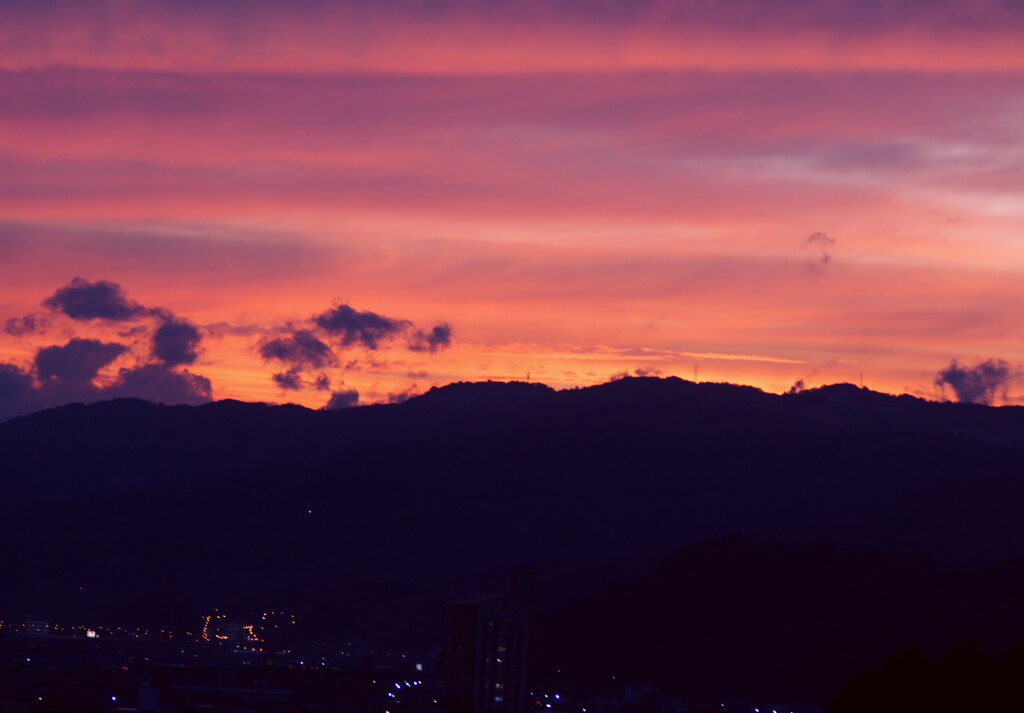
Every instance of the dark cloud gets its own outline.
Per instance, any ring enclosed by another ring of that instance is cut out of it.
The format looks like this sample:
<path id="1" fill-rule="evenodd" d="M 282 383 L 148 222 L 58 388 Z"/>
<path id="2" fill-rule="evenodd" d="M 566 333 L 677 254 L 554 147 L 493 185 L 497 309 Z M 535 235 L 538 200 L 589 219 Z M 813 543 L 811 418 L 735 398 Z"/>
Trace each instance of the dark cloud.
<path id="1" fill-rule="evenodd" d="M 662 371 L 654 367 L 639 367 L 632 373 L 625 371 L 613 374 L 609 377 L 609 381 L 617 381 L 625 378 L 640 377 L 661 377 Z"/>
<path id="2" fill-rule="evenodd" d="M 362 369 L 365 365 L 372 370 L 385 370 L 389 368 L 386 361 L 363 355 L 364 364 L 354 357 L 340 363 L 336 350 L 351 347 L 362 347 L 369 350 L 377 350 L 402 337 L 410 350 L 432 353 L 451 345 L 453 330 L 447 322 L 441 322 L 428 331 L 418 330 L 411 321 L 387 317 L 370 311 L 359 311 L 345 303 L 336 303 L 332 308 L 314 315 L 299 328 L 290 324 L 286 336 L 267 336 L 257 344 L 258 352 L 265 361 L 279 361 L 288 366 L 286 370 L 272 375 L 273 381 L 281 388 L 291 390 L 309 387 L 326 392 L 332 388 L 330 380 L 323 372 L 314 380 L 304 375 L 309 371 L 330 366 L 345 371 Z M 341 404 L 350 395 L 339 397 Z M 350 394 L 345 391 L 335 393 Z"/>
<path id="3" fill-rule="evenodd" d="M 6 321 L 5 328 L 5 332 L 13 336 L 21 336 L 26 334 L 41 333 L 45 328 L 47 321 L 44 315 L 33 313 L 20 318 L 10 318 Z"/>
<path id="4" fill-rule="evenodd" d="M 389 368 L 387 362 L 365 354 L 339 362 L 336 350 L 356 346 L 372 351 L 402 343 L 414 351 L 433 353 L 451 346 L 453 331 L 448 322 L 440 322 L 428 330 L 419 330 L 411 321 L 358 310 L 343 302 L 284 330 L 215 323 L 208 332 L 162 307 L 145 306 L 128 298 L 120 284 L 109 280 L 91 281 L 77 276 L 42 302 L 50 310 L 7 320 L 4 331 L 15 336 L 41 332 L 55 312 L 77 321 L 128 322 L 118 332 L 124 343 L 108 343 L 90 339 L 73 338 L 66 344 L 41 347 L 30 370 L 11 365 L 4 367 L 3 378 L 8 395 L 2 396 L 1 417 L 76 401 L 91 401 L 126 396 L 170 403 L 201 403 L 210 399 L 212 390 L 208 378 L 175 368 L 196 363 L 204 338 L 233 334 L 252 335 L 261 331 L 265 336 L 256 345 L 263 360 L 280 362 L 284 367 L 270 378 L 284 390 L 312 389 L 332 393 L 327 408 L 349 407 L 359 404 L 359 392 L 331 379 L 323 370 L 328 367 L 349 370 Z M 92 383 L 98 372 L 132 349 L 143 348 L 147 340 L 151 350 L 140 367 L 121 369 L 115 382 L 99 386 Z M 410 389 L 387 396 L 392 403 L 404 400 L 415 394 Z"/>
<path id="5" fill-rule="evenodd" d="M 202 336 L 198 328 L 186 321 L 168 315 L 154 333 L 152 338 L 153 356 L 169 367 L 194 363 L 198 357 L 198 349 Z"/>
<path id="6" fill-rule="evenodd" d="M 74 378 L 81 374 L 70 373 L 71 378 L 48 378 L 37 385 L 32 373 L 11 364 L 0 364 L 0 421 L 21 415 L 64 404 L 75 402 L 92 402 L 100 399 L 103 390 L 93 385 L 88 379 Z M 67 355 L 60 354 L 57 358 L 57 368 L 74 368 L 62 358 Z"/>
<path id="7" fill-rule="evenodd" d="M 974 366 L 963 366 L 954 358 L 949 366 L 939 372 L 935 382 L 940 387 L 948 385 L 953 389 L 959 402 L 964 403 L 991 404 L 997 394 L 1005 395 L 1005 391 L 1014 375 L 1009 364 L 1001 359 L 989 359 Z"/>
<path id="8" fill-rule="evenodd" d="M 835 240 L 823 232 L 815 232 L 807 237 L 803 245 L 803 249 L 812 253 L 804 264 L 810 272 L 821 274 L 828 268 L 832 261 L 830 250 L 835 244 Z"/>
<path id="9" fill-rule="evenodd" d="M 359 391 L 352 389 L 336 391 L 332 393 L 330 398 L 323 410 L 334 410 L 354 407 L 358 405 L 359 399 Z"/>
<path id="10" fill-rule="evenodd" d="M 29 371 L 10 364 L 0 364 L 0 420 L 72 402 L 90 402 L 121 397 L 132 397 L 170 404 L 200 404 L 212 399 L 212 387 L 208 378 L 186 371 L 174 371 L 174 367 L 191 364 L 197 360 L 202 334 L 196 326 L 161 307 L 147 308 L 127 298 L 119 284 L 104 280 L 93 282 L 77 277 L 44 301 L 44 306 L 78 321 L 98 320 L 123 322 L 138 318 L 147 318 L 146 322 L 120 331 L 120 337 L 128 339 L 149 333 L 154 319 L 158 324 L 153 332 L 150 358 L 159 362 L 120 370 L 114 383 L 97 387 L 92 381 L 102 369 L 130 350 L 126 344 L 102 342 L 94 339 L 73 338 L 65 344 L 39 348 Z M 7 320 L 6 332 L 14 335 L 41 331 L 47 320 L 45 313 Z"/>
<path id="11" fill-rule="evenodd" d="M 194 363 L 198 357 L 198 349 L 202 336 L 198 328 L 187 321 L 176 317 L 168 310 L 162 307 L 148 308 L 128 298 L 119 284 L 105 280 L 91 282 L 78 276 L 68 284 L 60 288 L 42 304 L 77 321 L 100 320 L 120 322 L 142 317 L 157 317 L 161 322 L 152 336 L 152 356 L 170 367 Z M 130 337 L 145 332 L 146 327 L 141 325 L 125 332 L 121 336 Z"/>
<path id="12" fill-rule="evenodd" d="M 95 378 L 99 370 L 111 363 L 119 356 L 127 351 L 127 347 L 114 343 L 105 343 L 97 340 L 73 338 L 66 345 L 45 347 L 38 350 L 35 357 L 35 368 L 38 378 L 42 381 L 54 378 L 69 381 L 87 382 Z"/>
<path id="13" fill-rule="evenodd" d="M 661 370 L 654 367 L 639 367 L 634 372 L 637 377 L 660 377 L 662 373 Z"/>
<path id="14" fill-rule="evenodd" d="M 417 329 L 410 339 L 408 345 L 411 350 L 416 351 L 428 351 L 432 353 L 440 349 L 446 348 L 450 346 L 452 342 L 452 327 L 446 322 L 442 322 L 437 325 L 431 330 L 425 333 Z"/>
<path id="15" fill-rule="evenodd" d="M 35 391 L 31 376 L 13 364 L 0 363 L 0 422 L 14 416 L 33 410 L 33 403 L 35 399 Z"/>
<path id="16" fill-rule="evenodd" d="M 325 343 L 309 330 L 297 330 L 291 336 L 271 339 L 261 342 L 259 346 L 259 353 L 264 360 L 277 360 L 294 365 L 321 368 L 334 362 L 334 355 L 329 345 Z"/>
<path id="17" fill-rule="evenodd" d="M 158 403 L 198 405 L 210 401 L 212 397 L 212 386 L 208 378 L 186 371 L 176 372 L 161 364 L 150 364 L 133 369 L 124 369 L 120 371 L 118 383 L 102 391 L 102 398 L 128 397 L 139 398 Z"/>
<path id="18" fill-rule="evenodd" d="M 399 392 L 394 392 L 388 393 L 386 399 L 388 404 L 395 404 L 404 402 L 420 394 L 416 390 L 416 384 L 407 389 Z"/>
<path id="19" fill-rule="evenodd" d="M 44 306 L 63 313 L 75 320 L 91 320 L 126 321 L 147 313 L 146 309 L 137 303 L 127 299 L 120 285 L 102 279 L 93 283 L 76 276 L 68 285 L 60 288 L 50 297 L 43 302 Z"/>
<path id="20" fill-rule="evenodd" d="M 300 369 L 294 368 L 284 372 L 276 373 L 272 375 L 272 379 L 282 390 L 300 390 L 304 385 L 302 379 Z"/>
<path id="21" fill-rule="evenodd" d="M 362 345 L 369 349 L 377 349 L 381 342 L 395 337 L 408 329 L 411 325 L 408 321 L 393 319 L 368 311 L 360 312 L 345 304 L 340 304 L 327 311 L 315 316 L 313 320 L 317 326 L 329 334 L 339 338 L 342 346 Z"/>
<path id="22" fill-rule="evenodd" d="M 34 395 L 35 404 L 31 410 L 35 410 L 63 405 L 69 403 L 90 403 L 114 396 L 106 395 L 106 388 L 98 387 L 88 380 L 79 380 L 51 379 L 39 383 Z"/>
<path id="23" fill-rule="evenodd" d="M 51 378 L 36 385 L 31 374 L 11 364 L 0 364 L 0 421 L 41 410 L 75 402 L 88 403 L 122 397 L 138 398 L 160 403 L 197 405 L 210 401 L 212 397 L 211 382 L 204 377 L 185 371 L 178 373 L 161 364 L 152 364 L 132 369 L 121 369 L 116 382 L 106 387 L 97 387 L 87 380 L 77 379 Z"/>
<path id="24" fill-rule="evenodd" d="M 0 402 L 14 399 L 20 397 L 33 388 L 31 375 L 25 372 L 15 365 L 7 363 L 0 363 Z"/>

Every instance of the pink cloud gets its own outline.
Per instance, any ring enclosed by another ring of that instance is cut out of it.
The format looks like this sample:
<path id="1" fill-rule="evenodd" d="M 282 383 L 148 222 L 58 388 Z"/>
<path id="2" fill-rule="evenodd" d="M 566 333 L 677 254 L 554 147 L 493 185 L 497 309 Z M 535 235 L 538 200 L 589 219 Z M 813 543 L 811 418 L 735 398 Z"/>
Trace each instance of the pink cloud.
<path id="1" fill-rule="evenodd" d="M 1 23 L 4 65 L 12 70 L 54 65 L 200 72 L 213 65 L 236 71 L 265 72 L 327 71 L 450 74 L 540 73 L 585 71 L 666 70 L 686 68 L 780 70 L 819 68 L 838 70 L 1000 71 L 1021 68 L 1024 60 L 1016 49 L 1023 20 L 1018 5 L 1008 2 L 927 3 L 839 2 L 824 6 L 765 0 L 724 4 L 698 2 L 527 3 L 481 4 L 463 0 L 429 5 L 306 2 L 294 4 L 267 2 L 201 4 L 151 3 L 145 6 L 116 2 L 6 3 Z"/>
<path id="2" fill-rule="evenodd" d="M 931 389 L 933 371 L 957 354 L 1016 355 L 1021 349 L 1016 323 L 1022 301 L 1020 113 L 1024 74 L 1022 13 L 1015 3 L 743 2 L 570 2 L 552 4 L 406 3 L 270 3 L 4 3 L 0 18 L 0 264 L 7 265 L 0 318 L 33 314 L 42 296 L 79 274 L 122 282 L 145 304 L 168 304 L 198 324 L 222 324 L 202 355 L 216 394 L 280 399 L 253 350 L 253 332 L 306 318 L 337 298 L 430 326 L 450 319 L 460 339 L 426 369 L 436 379 L 568 372 L 589 379 L 636 368 L 655 349 L 663 373 L 678 373 L 705 359 L 725 376 L 785 389 L 810 368 L 840 376 L 852 361 L 895 390 L 910 382 Z M 369 401 L 408 389 L 410 368 L 382 362 L 353 386 Z M 809 274 L 802 242 L 816 231 L 830 235 L 828 269 Z M 0 339 L 5 355 L 38 338 Z"/>

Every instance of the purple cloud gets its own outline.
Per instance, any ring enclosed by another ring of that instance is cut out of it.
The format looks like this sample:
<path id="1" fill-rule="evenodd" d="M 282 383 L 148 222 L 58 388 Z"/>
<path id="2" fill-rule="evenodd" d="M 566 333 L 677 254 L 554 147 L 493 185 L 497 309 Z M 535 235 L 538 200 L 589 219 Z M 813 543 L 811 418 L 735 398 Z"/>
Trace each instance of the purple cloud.
<path id="1" fill-rule="evenodd" d="M 289 364 L 319 368 L 334 362 L 334 354 L 330 347 L 309 330 L 301 329 L 295 331 L 291 336 L 266 340 L 259 345 L 259 353 L 264 360 L 278 360 Z"/>
<path id="2" fill-rule="evenodd" d="M 446 322 L 442 322 L 426 333 L 420 330 L 416 330 L 409 342 L 409 348 L 413 351 L 428 351 L 432 353 L 440 349 L 448 348 L 452 342 L 452 327 Z"/>
<path id="3" fill-rule="evenodd" d="M 392 319 L 369 311 L 361 312 L 344 303 L 314 317 L 315 324 L 329 334 L 338 338 L 342 346 L 362 345 L 371 350 L 376 350 L 381 342 L 395 337 L 408 328 L 411 324 L 405 320 Z"/>
<path id="4" fill-rule="evenodd" d="M 198 347 L 202 338 L 200 331 L 193 325 L 185 320 L 178 319 L 168 314 L 163 322 L 154 333 L 152 342 L 153 356 L 169 367 L 194 363 L 198 357 Z"/>
<path id="5" fill-rule="evenodd" d="M 128 299 L 119 284 L 103 280 L 92 283 L 80 277 L 76 277 L 67 285 L 60 288 L 50 297 L 43 302 L 44 306 L 65 314 L 72 319 L 80 321 L 94 320 L 125 321 L 138 317 L 146 313 L 146 309 L 137 303 Z"/>
<path id="6" fill-rule="evenodd" d="M 272 375 L 272 379 L 282 390 L 300 390 L 303 386 L 303 382 L 301 376 L 301 370 L 294 368 L 284 372 L 276 373 Z"/>
<path id="7" fill-rule="evenodd" d="M 354 407 L 358 405 L 359 399 L 359 392 L 354 389 L 334 391 L 323 410 L 335 410 Z"/>
<path id="8" fill-rule="evenodd" d="M 151 364 L 132 369 L 121 369 L 118 383 L 101 391 L 102 398 L 130 397 L 143 399 L 159 403 L 198 405 L 210 401 L 212 397 L 211 381 L 205 377 L 187 371 L 175 372 L 161 364 Z"/>
<path id="9" fill-rule="evenodd" d="M 22 336 L 26 334 L 41 333 L 45 328 L 47 321 L 45 315 L 36 313 L 32 313 L 20 318 L 15 317 L 9 318 L 6 322 L 4 331 L 11 336 Z"/>
<path id="10" fill-rule="evenodd" d="M 42 348 L 37 351 L 34 362 L 37 376 L 42 381 L 54 378 L 68 381 L 87 382 L 95 378 L 99 370 L 111 363 L 119 356 L 127 351 L 127 347 L 114 343 L 105 343 L 97 340 L 73 338 L 64 346 L 51 346 Z"/>
<path id="11" fill-rule="evenodd" d="M 1005 391 L 1010 381 L 1014 376 L 1008 363 L 1001 359 L 989 359 L 974 366 L 963 366 L 954 358 L 949 366 L 939 372 L 935 382 L 940 387 L 947 385 L 953 388 L 958 401 L 962 403 L 991 404 L 997 394 Z"/>

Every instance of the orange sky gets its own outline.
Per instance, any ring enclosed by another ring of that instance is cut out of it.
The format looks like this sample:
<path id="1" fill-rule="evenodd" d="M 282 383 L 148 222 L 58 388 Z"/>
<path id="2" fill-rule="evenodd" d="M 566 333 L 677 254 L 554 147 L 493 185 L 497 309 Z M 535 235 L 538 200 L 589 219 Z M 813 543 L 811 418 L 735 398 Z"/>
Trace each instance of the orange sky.
<path id="1" fill-rule="evenodd" d="M 152 363 L 151 336 L 168 313 L 199 327 L 197 359 L 166 365 L 209 378 L 213 397 L 324 404 L 333 390 L 357 390 L 361 404 L 384 401 L 455 380 L 534 378 L 559 387 L 591 384 L 634 370 L 753 384 L 772 391 L 842 381 L 939 398 L 936 374 L 951 363 L 1003 358 L 1011 367 L 1003 388 L 1014 401 L 1023 349 L 1024 236 L 1024 13 L 1011 2 L 837 2 L 813 11 L 800 2 L 690 2 L 329 3 L 309 2 L 4 3 L 0 12 L 0 322 L 38 313 L 48 326 L 0 335 L 0 359 L 41 389 L 36 350 L 86 337 L 130 347 L 99 370 L 93 385 L 115 384 L 121 369 Z M 312 325 L 311 318 L 341 303 L 393 319 L 398 327 L 375 348 L 318 333 L 335 355 L 329 364 L 303 370 L 304 389 L 283 389 L 270 378 L 290 365 L 261 355 L 261 345 Z M 149 311 L 124 322 L 72 318 L 41 303 L 74 278 L 111 281 Z M 451 343 L 416 352 L 416 334 L 444 322 L 452 327 Z M 308 388 L 319 372 L 332 382 L 329 390 Z"/>

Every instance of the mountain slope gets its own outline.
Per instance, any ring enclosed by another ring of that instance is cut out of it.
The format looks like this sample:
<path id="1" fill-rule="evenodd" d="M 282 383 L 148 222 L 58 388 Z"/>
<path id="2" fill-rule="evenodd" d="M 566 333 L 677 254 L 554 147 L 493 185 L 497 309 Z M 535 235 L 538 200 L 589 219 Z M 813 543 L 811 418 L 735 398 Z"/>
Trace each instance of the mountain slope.
<path id="1" fill-rule="evenodd" d="M 662 379 L 626 379 L 592 388 L 559 392 L 528 384 L 454 384 L 402 404 L 331 412 L 233 403 L 167 408 L 127 401 L 60 409 L 0 425 L 0 444 L 21 450 L 1 479 L 7 491 L 50 495 L 51 499 L 0 503 L 0 568 L 17 583 L 0 598 L 1 613 L 18 616 L 27 611 L 95 612 L 148 593 L 175 590 L 198 608 L 269 605 L 316 613 L 347 631 L 430 642 L 440 638 L 445 598 L 502 586 L 511 566 L 538 563 L 545 603 L 554 605 L 637 570 L 638 566 L 690 542 L 736 532 L 793 544 L 816 540 L 934 555 L 941 560 L 975 565 L 1024 554 L 1022 410 L 929 403 L 907 397 L 890 397 L 844 385 L 779 397 L 750 388 Z M 89 457 L 46 452 L 45 443 L 89 443 Z"/>
<path id="2" fill-rule="evenodd" d="M 898 649 L 912 646 L 931 654 L 942 654 L 950 647 L 972 641 L 999 648 L 1024 643 L 1024 615 L 1018 603 L 1024 591 L 1024 560 L 1009 561 L 983 570 L 967 572 L 938 566 L 926 558 L 820 544 L 799 549 L 734 537 L 692 545 L 673 554 L 654 571 L 634 581 L 597 591 L 550 615 L 539 642 L 540 668 L 548 676 L 588 686 L 615 687 L 614 681 L 655 684 L 701 700 L 735 697 L 820 703 L 837 692 L 844 678 L 876 666 Z"/>

